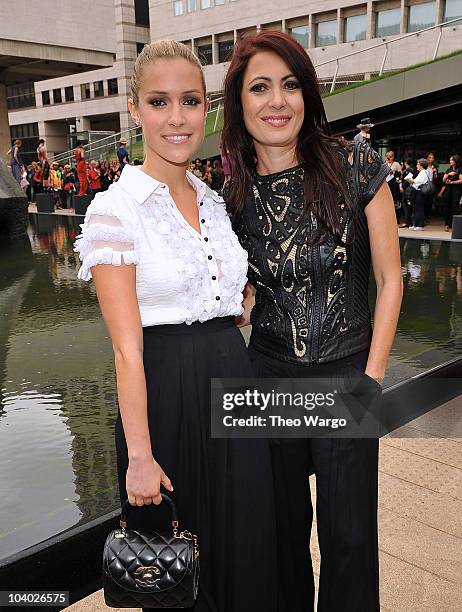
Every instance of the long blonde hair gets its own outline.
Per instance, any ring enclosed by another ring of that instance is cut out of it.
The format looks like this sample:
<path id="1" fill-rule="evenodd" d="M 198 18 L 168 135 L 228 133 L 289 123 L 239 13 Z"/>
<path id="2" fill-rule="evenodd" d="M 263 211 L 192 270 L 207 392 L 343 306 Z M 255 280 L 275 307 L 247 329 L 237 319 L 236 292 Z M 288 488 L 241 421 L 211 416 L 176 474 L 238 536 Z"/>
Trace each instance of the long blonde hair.
<path id="1" fill-rule="evenodd" d="M 188 46 L 175 40 L 169 39 L 164 39 L 145 45 L 135 62 L 130 84 L 132 97 L 135 106 L 139 105 L 139 98 L 138 94 L 140 86 L 144 67 L 154 61 L 160 59 L 171 59 L 182 58 L 188 61 L 199 70 L 205 97 L 206 93 L 206 89 L 205 80 L 200 60 Z"/>

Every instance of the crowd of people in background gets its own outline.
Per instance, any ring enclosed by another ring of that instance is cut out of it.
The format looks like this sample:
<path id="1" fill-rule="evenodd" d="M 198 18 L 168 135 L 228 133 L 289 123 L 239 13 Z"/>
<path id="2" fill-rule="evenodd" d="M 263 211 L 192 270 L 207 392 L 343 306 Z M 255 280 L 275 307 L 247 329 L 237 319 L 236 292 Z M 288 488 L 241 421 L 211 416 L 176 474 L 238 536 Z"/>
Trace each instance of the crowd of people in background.
<path id="1" fill-rule="evenodd" d="M 28 165 L 24 164 L 21 159 L 20 150 L 22 143 L 18 138 L 8 152 L 10 159 L 10 169 L 15 179 L 24 191 L 30 203 L 35 203 L 37 194 L 46 193 L 52 194 L 56 209 L 73 209 L 73 195 L 88 195 L 93 196 L 100 191 L 106 191 L 110 185 L 118 180 L 125 164 L 130 163 L 126 140 L 122 139 L 119 143 L 117 151 L 117 157 L 110 160 L 98 160 L 92 159 L 88 162 L 85 158 L 85 149 L 81 141 L 77 141 L 74 151 L 74 167 L 69 164 L 56 161 L 49 161 L 44 139 L 39 139 L 37 147 L 37 160 Z M 133 164 L 141 164 L 140 160 L 134 160 Z"/>
<path id="2" fill-rule="evenodd" d="M 21 159 L 21 140 L 15 140 L 9 152 L 11 172 L 30 202 L 35 202 L 37 193 L 52 193 L 56 209 L 73 209 L 73 195 L 93 195 L 107 189 L 118 180 L 125 164 L 139 165 L 143 162 L 136 159 L 130 163 L 127 141 L 123 138 L 118 142 L 117 157 L 110 160 L 85 159 L 86 152 L 82 142 L 77 141 L 74 151 L 74 166 L 53 161 L 50 165 L 44 139 L 39 140 L 37 148 L 37 160 L 26 166 Z M 430 152 L 424 157 L 414 160 L 409 158 L 400 162 L 396 160 L 394 151 L 390 150 L 385 155 L 390 171 L 387 180 L 392 193 L 399 227 L 419 231 L 423 230 L 431 215 L 436 214 L 444 217 L 445 231 L 451 231 L 452 217 L 462 211 L 462 160 L 456 153 L 450 157 L 448 169 L 440 173 L 435 153 Z M 189 170 L 220 195 L 224 184 L 230 177 L 230 171 L 226 156 L 222 155 L 212 159 L 191 161 Z M 367 116 L 358 126 L 360 132 L 355 136 L 354 141 L 370 141 L 370 130 L 374 125 Z"/>
<path id="3" fill-rule="evenodd" d="M 415 161 L 409 158 L 400 163 L 395 160 L 394 152 L 390 150 L 386 154 L 386 162 L 390 169 L 387 181 L 393 196 L 398 223 L 401 228 L 407 227 L 415 231 L 423 231 L 431 216 L 435 213 L 444 217 L 445 231 L 449 232 L 452 227 L 453 215 L 461 213 L 462 203 L 462 166 L 460 156 L 455 154 L 450 157 L 449 168 L 443 172 L 439 172 L 435 153 L 431 152 Z"/>
<path id="4" fill-rule="evenodd" d="M 203 163 L 201 159 L 197 158 L 195 161 L 191 161 L 189 171 L 206 183 L 209 187 L 221 195 L 224 183 L 231 177 L 225 172 L 226 168 L 222 164 L 222 160 L 218 159 L 212 160 L 207 160 Z"/>
<path id="5" fill-rule="evenodd" d="M 9 166 L 14 177 L 27 196 L 30 203 L 35 203 L 37 194 L 48 193 L 52 195 L 56 209 L 73 209 L 73 199 L 74 195 L 93 197 L 96 193 L 106 190 L 119 179 L 125 164 L 141 165 L 142 161 L 136 159 L 131 162 L 127 148 L 127 142 L 124 138 L 119 141 L 117 151 L 117 157 L 110 160 L 87 160 L 85 148 L 81 141 L 77 141 L 73 153 L 73 165 L 56 161 L 49 162 L 46 146 L 44 139 L 40 139 L 37 146 L 37 160 L 28 165 L 23 164 L 20 154 L 21 140 L 16 140 L 8 153 L 10 160 Z M 221 157 L 210 160 L 202 160 L 198 158 L 190 163 L 190 171 L 202 180 L 212 189 L 220 193 L 230 174 L 226 158 Z"/>
<path id="6" fill-rule="evenodd" d="M 399 163 L 395 158 L 393 149 L 386 152 L 386 162 L 390 169 L 387 179 L 389 187 L 392 193 L 399 227 L 406 228 L 416 231 L 423 231 L 433 213 L 444 217 L 445 231 L 449 232 L 452 227 L 453 216 L 462 213 L 462 160 L 458 154 L 451 155 L 448 168 L 444 171 L 439 171 L 436 154 L 432 152 L 416 160 L 408 158 Z M 371 143 L 371 130 L 374 126 L 369 117 L 364 117 L 357 126 L 360 131 L 354 136 L 354 142 L 366 142 Z"/>

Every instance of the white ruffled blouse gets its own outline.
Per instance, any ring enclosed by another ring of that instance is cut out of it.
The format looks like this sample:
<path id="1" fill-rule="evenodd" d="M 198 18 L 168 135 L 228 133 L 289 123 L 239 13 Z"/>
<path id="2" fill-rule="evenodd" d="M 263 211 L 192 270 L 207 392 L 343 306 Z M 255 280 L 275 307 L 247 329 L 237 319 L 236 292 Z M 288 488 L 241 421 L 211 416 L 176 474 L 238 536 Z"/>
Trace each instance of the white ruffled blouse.
<path id="1" fill-rule="evenodd" d="M 119 180 L 105 192 L 98 193 L 88 207 L 81 233 L 77 238 L 74 247 L 82 262 L 78 275 L 81 280 L 91 280 L 91 267 L 100 264 L 111 264 L 119 267 L 123 263 L 136 265 L 136 290 L 143 328 L 151 325 L 202 322 L 218 317 L 242 314 L 243 289 L 247 279 L 247 253 L 240 245 L 232 229 L 223 199 L 189 171 L 186 176 L 196 190 L 201 230 L 200 234 L 187 222 L 176 206 L 167 186 L 149 176 L 138 167 L 126 165 Z"/>

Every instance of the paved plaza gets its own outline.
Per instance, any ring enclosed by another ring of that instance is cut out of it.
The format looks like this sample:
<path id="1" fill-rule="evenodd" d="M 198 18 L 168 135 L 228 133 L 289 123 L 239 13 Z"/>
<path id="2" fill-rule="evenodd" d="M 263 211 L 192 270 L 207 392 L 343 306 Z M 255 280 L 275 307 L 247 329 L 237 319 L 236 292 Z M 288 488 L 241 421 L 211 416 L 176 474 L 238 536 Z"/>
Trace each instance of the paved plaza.
<path id="1" fill-rule="evenodd" d="M 462 610 L 462 396 L 437 408 L 380 440 L 380 476 L 379 507 L 381 590 L 381 612 L 456 612 Z M 96 612 L 107 610 L 101 590 L 92 595 L 68 608 L 73 612 Z M 315 575 L 318 581 L 320 556 L 314 524 L 311 545 Z M 312 475 L 311 483 L 313 506 L 316 500 L 315 479 Z"/>

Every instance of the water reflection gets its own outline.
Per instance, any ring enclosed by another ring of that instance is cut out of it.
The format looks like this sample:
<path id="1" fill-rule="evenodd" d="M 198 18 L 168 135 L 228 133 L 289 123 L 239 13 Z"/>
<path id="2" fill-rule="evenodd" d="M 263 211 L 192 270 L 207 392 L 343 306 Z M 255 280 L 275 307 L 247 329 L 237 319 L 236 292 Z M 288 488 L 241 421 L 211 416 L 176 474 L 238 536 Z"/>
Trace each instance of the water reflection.
<path id="1" fill-rule="evenodd" d="M 29 241 L 0 249 L 0 477 L 0 558 L 16 552 L 79 523 L 84 523 L 116 508 L 118 501 L 113 429 L 116 412 L 115 376 L 110 340 L 101 318 L 93 285 L 76 280 L 78 262 L 72 248 L 82 218 L 46 215 L 30 215 Z M 462 330 L 461 321 L 462 245 L 431 241 L 407 239 L 401 243 L 405 294 L 399 328 L 392 354 L 387 384 L 403 379 L 460 354 Z"/>
<path id="2" fill-rule="evenodd" d="M 462 244 L 445 241 L 429 241 L 409 239 L 401 241 L 402 267 L 404 286 L 404 295 L 397 336 L 392 351 L 388 376 L 388 382 L 394 382 L 460 355 L 462 347 Z"/>
<path id="3" fill-rule="evenodd" d="M 74 525 L 88 521 L 115 508 L 117 503 L 115 456 L 112 431 L 116 412 L 115 381 L 111 343 L 101 319 L 93 285 L 76 280 L 77 263 L 72 247 L 80 220 L 42 215 L 32 215 L 27 248 L 3 248 L 0 269 L 0 372 L 1 378 L 0 435 L 0 482 L 5 493 L 0 498 L 0 554 L 4 557 Z"/>

